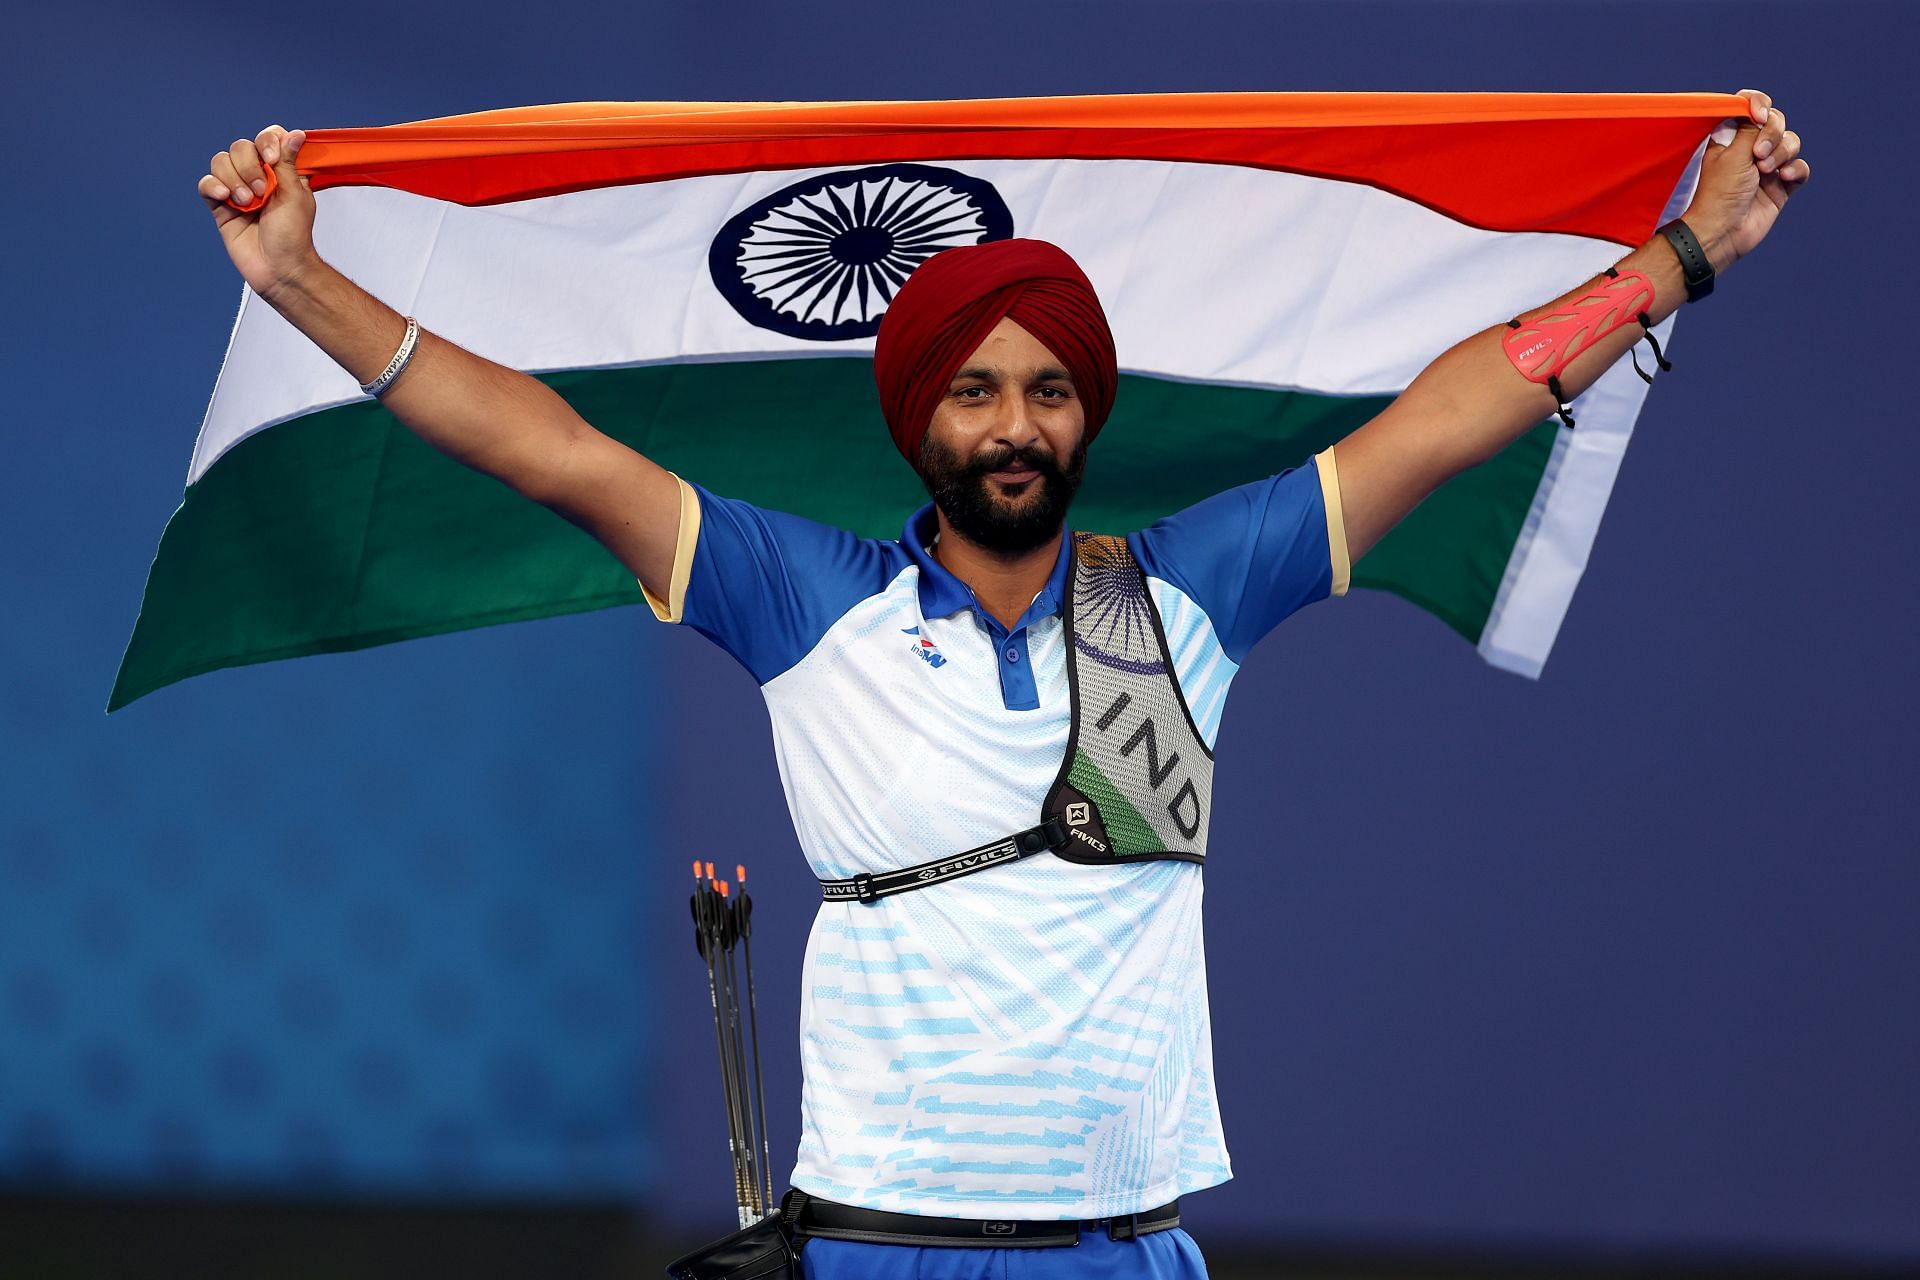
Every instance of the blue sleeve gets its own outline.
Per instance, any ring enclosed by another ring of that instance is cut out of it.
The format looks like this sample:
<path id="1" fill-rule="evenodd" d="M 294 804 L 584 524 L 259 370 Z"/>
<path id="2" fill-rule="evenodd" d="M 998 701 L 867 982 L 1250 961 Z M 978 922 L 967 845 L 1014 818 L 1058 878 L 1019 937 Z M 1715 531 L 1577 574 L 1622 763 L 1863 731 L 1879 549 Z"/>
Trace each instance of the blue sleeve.
<path id="1" fill-rule="evenodd" d="M 1148 575 L 1176 586 L 1206 612 L 1228 657 L 1238 665 L 1259 640 L 1298 608 L 1329 596 L 1334 581 L 1325 504 L 1316 465 L 1311 462 L 1278 475 L 1222 492 L 1170 516 L 1129 538 L 1135 554 Z"/>
<path id="2" fill-rule="evenodd" d="M 700 508 L 699 532 L 688 576 L 682 620 L 717 643 L 765 684 L 803 659 L 833 624 L 860 601 L 880 592 L 908 561 L 897 544 L 866 538 L 800 517 L 721 497 L 693 484 Z"/>

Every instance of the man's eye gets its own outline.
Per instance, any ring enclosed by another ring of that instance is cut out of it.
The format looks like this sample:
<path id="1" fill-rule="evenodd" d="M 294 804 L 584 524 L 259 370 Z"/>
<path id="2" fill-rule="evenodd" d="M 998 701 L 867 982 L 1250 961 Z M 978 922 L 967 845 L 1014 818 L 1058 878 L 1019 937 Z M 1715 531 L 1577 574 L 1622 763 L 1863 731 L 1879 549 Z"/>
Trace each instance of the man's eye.
<path id="1" fill-rule="evenodd" d="M 981 399 L 988 394 L 987 388 L 979 386 L 968 386 L 961 389 L 955 394 L 961 398 Z"/>

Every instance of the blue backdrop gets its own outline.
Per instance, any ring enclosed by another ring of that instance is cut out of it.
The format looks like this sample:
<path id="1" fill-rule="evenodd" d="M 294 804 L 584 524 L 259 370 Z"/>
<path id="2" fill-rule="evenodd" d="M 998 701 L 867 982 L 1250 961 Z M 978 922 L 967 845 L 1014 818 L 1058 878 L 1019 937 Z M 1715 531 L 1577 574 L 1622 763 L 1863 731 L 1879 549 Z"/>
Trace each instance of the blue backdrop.
<path id="1" fill-rule="evenodd" d="M 483 0 L 452 6 L 333 4 L 320 9 L 41 5 L 8 16 L 3 58 L 8 501 L 0 504 L 6 619 L 0 638 L 0 1184 L 27 1189 L 314 1190 L 343 1195 L 620 1197 L 702 1231 L 730 1214 L 703 1001 L 685 929 L 684 865 L 694 851 L 755 870 L 777 1163 L 797 1141 L 796 966 L 813 896 L 785 817 L 757 693 L 723 655 L 630 609 L 225 673 L 166 689 L 108 720 L 100 711 L 221 354 L 239 289 L 193 187 L 212 151 L 263 126 L 368 125 L 518 103 L 570 100 L 934 97 L 1188 89 L 1769 90 L 1807 139 L 1815 178 L 1769 243 L 1681 319 L 1586 577 L 1543 682 L 1491 672 L 1434 619 L 1368 594 L 1303 613 L 1248 661 L 1223 726 L 1208 941 L 1223 1111 L 1238 1177 L 1188 1205 L 1203 1242 L 1275 1228 L 1288 1240 L 1920 1259 L 1920 979 L 1914 825 L 1915 445 L 1899 333 L 1917 190 L 1903 144 L 1917 18 L 1906 4 L 1141 3 L 518 6 Z"/>

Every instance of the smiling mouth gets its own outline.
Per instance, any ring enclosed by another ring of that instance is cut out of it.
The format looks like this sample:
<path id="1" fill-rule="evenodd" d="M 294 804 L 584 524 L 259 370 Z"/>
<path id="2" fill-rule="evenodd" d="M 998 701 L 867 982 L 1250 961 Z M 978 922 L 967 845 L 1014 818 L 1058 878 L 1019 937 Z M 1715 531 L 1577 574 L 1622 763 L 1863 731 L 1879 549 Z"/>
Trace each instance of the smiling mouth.
<path id="1" fill-rule="evenodd" d="M 1037 470 L 1020 470 L 1016 471 L 1001 471 L 989 473 L 986 478 L 996 483 L 988 490 L 1001 500 L 1012 501 L 1024 500 L 1032 494 L 1042 492 L 1042 487 L 1035 483 L 1043 474 Z"/>

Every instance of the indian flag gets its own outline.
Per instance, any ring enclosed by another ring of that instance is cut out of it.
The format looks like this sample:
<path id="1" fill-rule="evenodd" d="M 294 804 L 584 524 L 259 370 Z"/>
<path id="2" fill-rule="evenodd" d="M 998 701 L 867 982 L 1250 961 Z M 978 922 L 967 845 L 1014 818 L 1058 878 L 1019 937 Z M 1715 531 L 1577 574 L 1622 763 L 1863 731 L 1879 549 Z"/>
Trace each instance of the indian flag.
<path id="1" fill-rule="evenodd" d="M 1706 136 L 1745 104 L 1724 94 L 1396 94 L 1246 93 L 867 103 L 583 103 L 493 111 L 381 128 L 312 130 L 298 162 L 316 194 L 319 253 L 371 292 L 448 340 L 547 382 L 596 427 L 712 490 L 873 535 L 893 536 L 923 495 L 885 435 L 870 372 L 873 338 L 890 297 L 914 266 L 942 248 L 1015 235 L 1057 242 L 1082 264 L 1104 300 L 1117 339 L 1123 382 L 1072 517 L 1077 529 L 1126 532 L 1224 488 L 1298 464 L 1374 416 L 1447 346 L 1570 289 L 1643 241 L 1690 198 Z M 185 677 L 228 667 L 641 601 L 640 588 L 612 557 L 567 522 L 427 448 L 258 297 L 246 291 L 193 453 L 183 502 L 165 529 L 109 710 Z M 1575 432 L 1545 421 L 1499 456 L 1442 487 L 1353 569 L 1353 584 L 1397 593 L 1442 619 L 1498 667 L 1537 676 L 1578 583 L 1647 388 L 1622 360 L 1574 405 Z"/>

